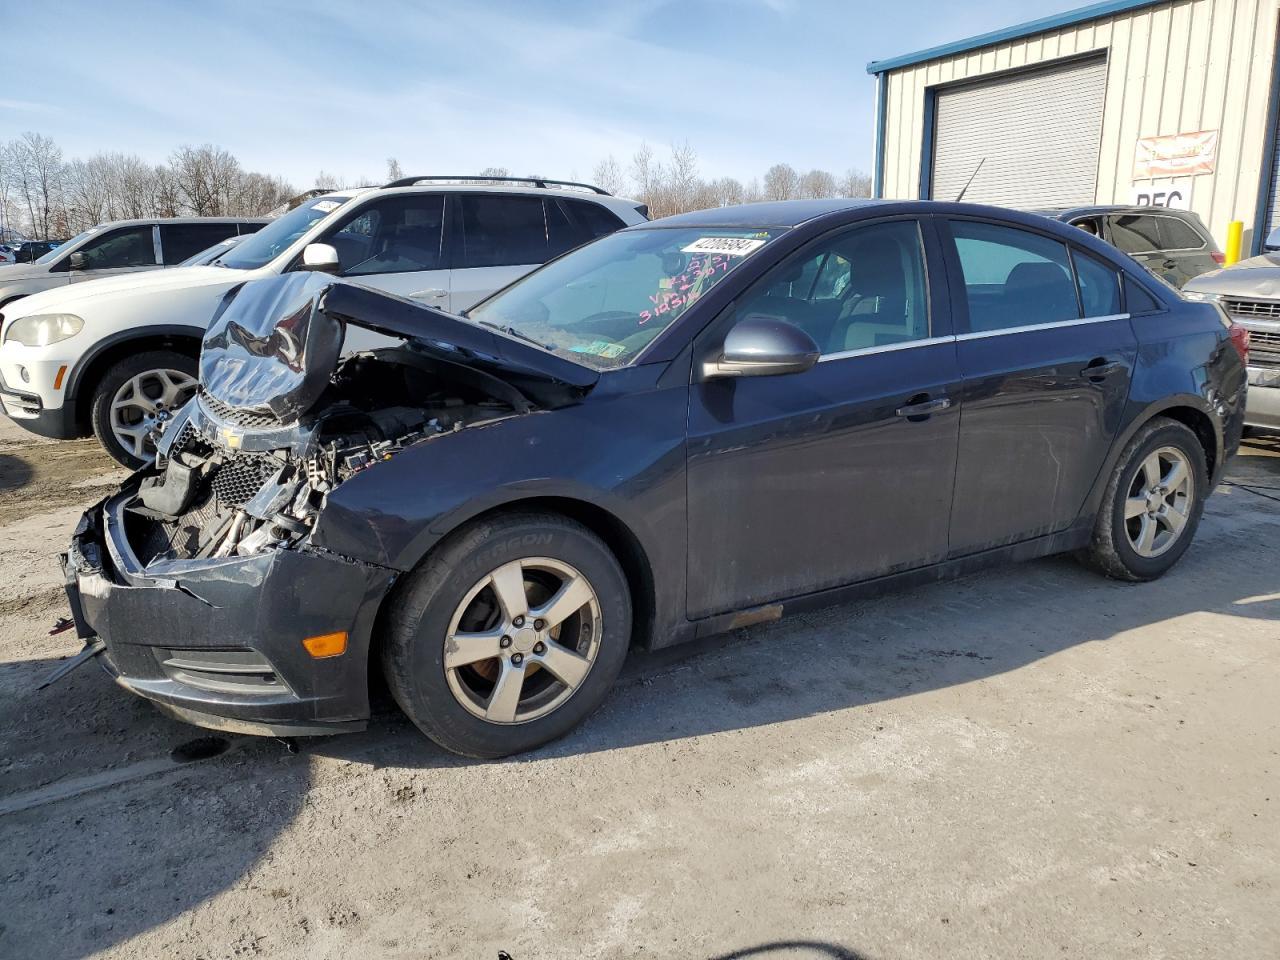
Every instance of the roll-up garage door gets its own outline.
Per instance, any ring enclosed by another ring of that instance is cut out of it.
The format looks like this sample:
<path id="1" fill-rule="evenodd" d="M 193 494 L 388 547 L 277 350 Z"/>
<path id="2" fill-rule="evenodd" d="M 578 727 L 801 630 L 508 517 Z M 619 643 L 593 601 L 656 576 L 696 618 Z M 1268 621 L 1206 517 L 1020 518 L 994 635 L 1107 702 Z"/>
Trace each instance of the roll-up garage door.
<path id="1" fill-rule="evenodd" d="M 1106 78 L 1106 58 L 1096 58 L 1045 69 L 1015 73 L 992 80 L 939 89 L 936 95 L 934 148 L 931 189 L 932 199 L 955 200 L 973 175 L 963 200 L 1026 209 L 1094 204 Z"/>

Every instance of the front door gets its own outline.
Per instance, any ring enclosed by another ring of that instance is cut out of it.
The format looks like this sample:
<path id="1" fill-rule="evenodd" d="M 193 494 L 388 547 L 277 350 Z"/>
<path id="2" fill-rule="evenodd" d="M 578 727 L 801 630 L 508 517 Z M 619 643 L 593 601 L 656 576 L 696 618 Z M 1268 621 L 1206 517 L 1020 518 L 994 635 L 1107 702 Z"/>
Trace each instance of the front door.
<path id="1" fill-rule="evenodd" d="M 804 373 L 771 377 L 707 380 L 691 387 L 688 435 L 688 613 L 697 618 L 891 573 L 945 557 L 960 416 L 951 396 L 959 380 L 941 271 L 927 271 L 925 249 L 936 250 L 931 224 L 905 218 L 850 228 L 813 242 L 762 277 L 700 340 L 699 351 L 713 352 L 731 325 L 743 317 L 764 315 L 783 319 L 809 332 L 824 352 L 819 364 Z"/>
<path id="2" fill-rule="evenodd" d="M 159 264 L 156 228 L 153 224 L 115 228 L 87 241 L 57 265 L 61 269 L 65 264 L 70 282 L 103 278 L 145 269 L 155 269 Z M 71 269 L 70 260 L 78 254 L 83 256 L 83 268 Z"/>
<path id="3" fill-rule="evenodd" d="M 338 253 L 340 266 L 339 275 L 356 283 L 419 301 L 427 305 L 448 309 L 449 279 L 444 242 L 444 193 L 410 193 L 385 197 L 360 207 L 317 240 L 333 246 Z M 348 328 L 344 349 L 348 352 L 386 346 L 396 341 L 355 326 Z"/>
<path id="4" fill-rule="evenodd" d="M 952 555 L 961 555 L 1061 531 L 1077 518 L 1121 423 L 1137 349 L 1136 338 L 1121 305 L 1120 277 L 1112 267 L 1080 250 L 1037 232 L 980 221 L 955 219 L 944 223 L 954 240 L 947 250 L 952 258 L 953 302 L 957 304 L 957 353 L 963 384 L 959 397 L 963 409 L 950 536 Z"/>

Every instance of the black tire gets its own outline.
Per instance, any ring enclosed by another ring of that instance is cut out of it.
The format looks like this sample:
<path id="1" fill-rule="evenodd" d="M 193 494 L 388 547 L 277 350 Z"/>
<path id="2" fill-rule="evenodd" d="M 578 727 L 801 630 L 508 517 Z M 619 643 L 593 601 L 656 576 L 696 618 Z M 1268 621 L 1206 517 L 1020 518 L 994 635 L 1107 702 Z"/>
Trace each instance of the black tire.
<path id="1" fill-rule="evenodd" d="M 128 381 L 141 374 L 156 370 L 174 370 L 195 378 L 198 370 L 197 360 L 177 351 L 160 349 L 148 351 L 121 360 L 108 369 L 96 385 L 91 400 L 91 423 L 94 434 L 110 456 L 124 466 L 135 470 L 148 461 L 150 457 L 140 457 L 123 445 L 114 432 L 111 421 L 111 404 L 118 390 Z"/>
<path id="2" fill-rule="evenodd" d="M 632 611 L 628 584 L 617 559 L 600 539 L 579 523 L 555 514 L 511 513 L 471 523 L 448 538 L 400 584 L 389 612 L 382 650 L 383 669 L 390 691 L 405 714 L 432 740 L 448 751 L 475 758 L 492 759 L 529 750 L 563 736 L 596 710 L 612 686 L 624 662 L 630 642 Z M 486 576 L 509 562 L 543 556 L 569 565 L 586 577 L 599 602 L 601 630 L 596 658 L 577 689 L 549 714 L 522 722 L 499 725 L 472 713 L 459 702 L 449 684 L 444 664 L 445 640 L 453 615 L 470 591 Z"/>
<path id="3" fill-rule="evenodd" d="M 1196 434 L 1184 424 L 1164 417 L 1156 417 L 1139 429 L 1122 454 L 1104 492 L 1090 546 L 1079 555 L 1085 564 L 1112 578 L 1137 582 L 1154 580 L 1174 566 L 1192 542 L 1210 491 L 1205 452 Z M 1147 458 L 1157 451 L 1169 447 L 1181 451 L 1192 471 L 1193 483 L 1186 523 L 1171 546 L 1158 556 L 1148 557 L 1138 553 L 1126 532 L 1125 506 L 1130 488 Z"/>

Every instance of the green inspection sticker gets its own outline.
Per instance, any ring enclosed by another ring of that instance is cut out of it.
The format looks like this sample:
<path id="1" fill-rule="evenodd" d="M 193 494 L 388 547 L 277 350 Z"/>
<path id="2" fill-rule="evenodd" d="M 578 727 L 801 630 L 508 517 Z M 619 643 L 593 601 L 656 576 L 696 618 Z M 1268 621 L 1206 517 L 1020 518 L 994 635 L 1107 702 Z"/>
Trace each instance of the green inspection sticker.
<path id="1" fill-rule="evenodd" d="M 571 352 L 575 352 L 599 356 L 607 358 L 616 358 L 626 350 L 624 345 L 604 340 L 597 340 L 587 344 L 577 345 L 570 348 Z"/>

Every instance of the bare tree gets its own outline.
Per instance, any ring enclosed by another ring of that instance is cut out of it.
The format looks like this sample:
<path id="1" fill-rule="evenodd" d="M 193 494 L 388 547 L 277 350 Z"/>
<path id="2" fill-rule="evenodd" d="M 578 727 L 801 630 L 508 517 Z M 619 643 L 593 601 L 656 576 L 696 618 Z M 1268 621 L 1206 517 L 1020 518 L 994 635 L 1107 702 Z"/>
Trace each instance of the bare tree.
<path id="1" fill-rule="evenodd" d="M 508 168 L 499 166 L 490 166 L 481 170 L 478 176 L 485 178 L 492 178 L 498 180 L 512 176 Z"/>
<path id="2" fill-rule="evenodd" d="M 698 208 L 702 184 L 698 176 L 697 155 L 686 140 L 683 144 L 671 146 L 672 156 L 669 175 L 669 198 L 673 213 L 684 212 Z"/>
<path id="3" fill-rule="evenodd" d="M 397 159 L 393 157 L 389 157 L 386 162 L 387 166 L 387 181 L 390 182 L 402 179 L 405 175 Z"/>
<path id="4" fill-rule="evenodd" d="M 9 146 L 19 198 L 25 207 L 31 230 L 41 238 L 50 238 L 56 211 L 61 202 L 62 173 L 63 167 L 61 151 L 51 138 L 32 132 L 26 132 Z"/>
<path id="5" fill-rule="evenodd" d="M 593 182 L 609 193 L 615 195 L 622 195 L 626 190 L 626 179 L 619 164 L 612 154 L 596 164 L 593 173 Z"/>
<path id="6" fill-rule="evenodd" d="M 714 181 L 714 206 L 729 206 L 746 202 L 746 190 L 741 182 L 731 177 L 724 177 Z"/>
<path id="7" fill-rule="evenodd" d="M 837 196 L 837 185 L 835 177 L 827 171 L 813 169 L 800 176 L 797 185 L 797 197 L 802 198 L 814 199 L 821 198 L 828 198 Z"/>
<path id="8" fill-rule="evenodd" d="M 784 200 L 796 198 L 799 184 L 799 178 L 795 171 L 790 165 L 783 163 L 771 166 L 764 176 L 763 185 L 763 194 L 765 200 Z"/>
<path id="9" fill-rule="evenodd" d="M 857 197 L 871 197 L 873 190 L 873 181 L 871 176 L 855 168 L 849 168 L 838 183 L 839 196 L 852 198 Z"/>
<path id="10" fill-rule="evenodd" d="M 228 151 L 209 144 L 196 147 L 183 145 L 171 156 L 170 165 L 174 168 L 181 197 L 185 206 L 197 216 L 214 216 L 223 214 L 230 207 L 230 198 L 237 182 L 243 174 L 238 162 Z"/>

